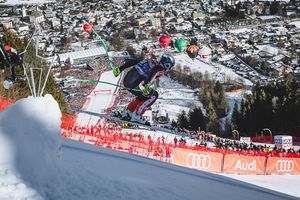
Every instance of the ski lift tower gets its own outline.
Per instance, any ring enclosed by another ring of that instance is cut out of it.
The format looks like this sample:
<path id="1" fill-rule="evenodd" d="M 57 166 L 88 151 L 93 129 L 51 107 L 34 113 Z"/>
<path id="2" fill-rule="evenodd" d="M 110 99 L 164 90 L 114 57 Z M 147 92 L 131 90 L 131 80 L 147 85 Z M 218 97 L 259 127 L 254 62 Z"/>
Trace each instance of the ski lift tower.
<path id="1" fill-rule="evenodd" d="M 42 96 L 51 70 L 51 65 L 51 63 L 49 67 L 37 66 L 26 66 L 23 62 L 23 66 L 24 72 L 26 76 L 29 88 L 32 96 L 37 97 L 38 97 Z M 39 44 L 40 36 L 44 36 L 43 35 L 42 29 L 40 25 L 36 23 L 35 26 L 35 31 L 33 37 L 35 37 L 35 48 L 36 54 L 35 56 L 43 61 L 47 62 L 47 58 L 40 56 L 38 52 L 39 48 L 38 49 Z"/>

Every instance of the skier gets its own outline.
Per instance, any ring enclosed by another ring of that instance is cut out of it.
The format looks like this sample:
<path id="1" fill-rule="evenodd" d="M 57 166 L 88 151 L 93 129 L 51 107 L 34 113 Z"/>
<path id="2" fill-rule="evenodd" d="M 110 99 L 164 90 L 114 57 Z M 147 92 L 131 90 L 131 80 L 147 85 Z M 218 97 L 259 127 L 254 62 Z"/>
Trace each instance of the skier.
<path id="1" fill-rule="evenodd" d="M 160 61 L 152 59 L 148 59 L 140 60 L 133 59 L 129 60 L 119 67 L 113 68 L 113 73 L 115 77 L 119 76 L 121 72 L 127 68 L 132 67 L 125 76 L 123 83 L 126 88 L 138 88 L 144 91 L 142 92 L 129 90 L 132 94 L 136 96 L 136 99 L 132 101 L 128 104 L 127 109 L 122 112 L 122 119 L 127 120 L 133 121 L 144 124 L 149 124 L 143 116 L 142 116 L 149 107 L 157 100 L 158 96 L 158 92 L 151 88 L 149 83 L 150 81 L 159 77 L 165 75 L 166 71 L 170 70 L 175 64 L 175 60 L 173 56 L 169 54 L 165 53 L 161 57 Z"/>

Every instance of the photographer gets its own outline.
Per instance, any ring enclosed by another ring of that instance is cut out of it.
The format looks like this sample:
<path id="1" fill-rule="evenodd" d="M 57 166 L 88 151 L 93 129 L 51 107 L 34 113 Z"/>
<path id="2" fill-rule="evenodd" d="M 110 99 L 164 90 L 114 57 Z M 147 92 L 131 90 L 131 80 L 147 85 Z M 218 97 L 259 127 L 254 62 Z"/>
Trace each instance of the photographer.
<path id="1" fill-rule="evenodd" d="M 7 82 L 12 85 L 16 80 L 17 79 L 16 70 L 17 66 L 21 64 L 22 64 L 22 56 L 17 53 L 16 49 L 15 49 L 8 45 L 2 46 L 4 45 L 0 44 L 0 72 L 3 73 L 5 68 L 10 68 L 11 70 L 11 76 L 6 79 Z"/>

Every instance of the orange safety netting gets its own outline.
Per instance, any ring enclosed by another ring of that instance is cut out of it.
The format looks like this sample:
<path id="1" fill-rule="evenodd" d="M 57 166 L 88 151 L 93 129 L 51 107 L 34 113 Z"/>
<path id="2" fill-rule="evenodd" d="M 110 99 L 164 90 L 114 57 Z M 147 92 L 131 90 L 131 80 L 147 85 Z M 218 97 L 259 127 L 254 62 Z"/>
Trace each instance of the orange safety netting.
<path id="1" fill-rule="evenodd" d="M 250 174 L 300 174 L 300 153 L 291 153 L 255 151 L 235 151 L 227 149 L 215 148 L 200 146 L 190 146 L 183 143 L 167 142 L 163 136 L 155 139 L 150 136 L 152 135 L 145 135 L 141 133 L 133 133 L 123 132 L 121 127 L 112 126 L 108 127 L 94 126 L 88 127 L 74 126 L 67 129 L 63 129 L 61 133 L 63 137 L 70 138 L 80 141 L 115 150 L 124 151 L 142 156 L 159 160 L 182 166 L 206 171 L 227 173 Z"/>
<path id="2" fill-rule="evenodd" d="M 5 109 L 13 104 L 14 104 L 15 101 L 5 97 L 0 96 L 0 112 L 1 112 Z"/>
<path id="3" fill-rule="evenodd" d="M 171 152 L 173 145 L 165 143 L 164 138 L 155 140 L 149 136 L 145 138 L 142 134 L 124 133 L 121 132 L 122 129 L 117 127 L 107 128 L 103 128 L 100 126 L 93 126 L 89 128 L 75 126 L 68 129 L 62 130 L 62 136 L 67 138 L 71 138 L 79 141 L 84 142 L 111 149 L 125 151 L 131 153 L 137 154 L 143 156 L 161 160 L 169 163 Z"/>

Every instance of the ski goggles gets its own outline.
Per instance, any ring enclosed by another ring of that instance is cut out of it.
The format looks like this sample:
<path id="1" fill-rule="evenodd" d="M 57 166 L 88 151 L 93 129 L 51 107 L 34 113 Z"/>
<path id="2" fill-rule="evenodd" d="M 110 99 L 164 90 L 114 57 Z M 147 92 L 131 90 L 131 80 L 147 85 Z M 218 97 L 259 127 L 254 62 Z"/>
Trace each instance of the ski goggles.
<path id="1" fill-rule="evenodd" d="M 165 69 L 168 69 L 172 68 L 172 64 L 170 63 L 166 63 L 164 64 L 163 64 Z"/>

